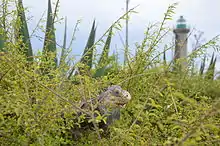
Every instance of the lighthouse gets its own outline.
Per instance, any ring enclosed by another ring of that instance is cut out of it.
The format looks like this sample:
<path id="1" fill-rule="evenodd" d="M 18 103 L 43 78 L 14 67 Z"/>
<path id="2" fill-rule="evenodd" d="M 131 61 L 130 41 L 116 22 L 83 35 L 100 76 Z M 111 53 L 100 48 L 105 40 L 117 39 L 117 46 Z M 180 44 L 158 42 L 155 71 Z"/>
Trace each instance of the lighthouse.
<path id="1" fill-rule="evenodd" d="M 174 60 L 182 58 L 182 59 L 185 58 L 186 60 L 187 54 L 187 46 L 188 38 L 188 34 L 190 30 L 187 25 L 186 20 L 182 17 L 184 16 L 180 16 L 180 17 L 177 21 L 177 23 L 173 31 L 175 35 L 175 49 Z M 181 63 L 182 65 L 186 66 L 187 64 L 187 62 L 185 61 Z"/>

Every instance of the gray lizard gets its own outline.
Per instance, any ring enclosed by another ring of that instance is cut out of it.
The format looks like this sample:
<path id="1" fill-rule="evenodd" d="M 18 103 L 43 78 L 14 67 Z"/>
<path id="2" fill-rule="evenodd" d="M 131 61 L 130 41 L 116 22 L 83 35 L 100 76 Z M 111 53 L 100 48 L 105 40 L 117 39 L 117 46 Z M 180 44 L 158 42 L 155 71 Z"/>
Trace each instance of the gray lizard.
<path id="1" fill-rule="evenodd" d="M 131 96 L 129 92 L 125 90 L 123 90 L 120 86 L 116 85 L 111 85 L 113 86 L 108 87 L 108 89 L 100 94 L 97 98 L 93 98 L 87 101 L 82 101 L 80 107 L 81 109 L 86 110 L 91 112 L 92 110 L 95 111 L 95 110 L 99 112 L 102 116 L 106 116 L 107 118 L 106 123 L 102 122 L 98 123 L 98 125 L 97 126 L 102 129 L 106 132 L 109 125 L 113 123 L 115 120 L 119 120 L 120 118 L 120 109 L 125 107 L 126 104 L 131 100 Z M 80 128 L 76 128 L 71 129 L 71 132 L 74 139 L 75 139 L 79 138 L 81 134 L 87 130 L 92 128 L 93 130 L 94 126 L 93 123 L 87 121 L 97 116 L 97 114 L 94 114 L 93 117 L 90 115 L 86 115 L 83 123 L 80 123 Z M 84 113 L 80 112 L 78 113 L 78 117 L 79 117 Z"/>
<path id="2" fill-rule="evenodd" d="M 99 98 L 94 98 L 88 101 L 83 101 L 80 106 L 80 108 L 89 110 L 93 110 L 91 106 L 93 106 L 93 109 L 98 110 L 102 116 L 103 115 L 105 114 L 109 116 L 107 116 L 107 125 L 111 124 L 114 121 L 120 119 L 120 109 L 124 107 L 131 99 L 131 96 L 129 92 L 125 90 L 123 90 L 120 86 L 116 85 L 111 85 L 113 86 L 108 87 L 108 89 L 100 94 L 98 97 Z"/>

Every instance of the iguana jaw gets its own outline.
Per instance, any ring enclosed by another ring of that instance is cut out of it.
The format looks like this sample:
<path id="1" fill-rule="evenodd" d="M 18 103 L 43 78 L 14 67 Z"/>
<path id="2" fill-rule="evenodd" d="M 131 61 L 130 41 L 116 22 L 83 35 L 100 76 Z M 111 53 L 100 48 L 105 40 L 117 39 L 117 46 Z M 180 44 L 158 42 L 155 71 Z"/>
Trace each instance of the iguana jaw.
<path id="1" fill-rule="evenodd" d="M 122 96 L 119 100 L 118 98 L 118 102 L 115 102 L 116 105 L 122 108 L 124 108 L 129 101 L 131 100 L 131 96 L 129 92 L 125 91 L 123 93 L 123 98 Z"/>
<path id="2" fill-rule="evenodd" d="M 127 103 L 116 103 L 118 107 L 119 106 L 121 108 L 125 108 L 125 107 Z"/>

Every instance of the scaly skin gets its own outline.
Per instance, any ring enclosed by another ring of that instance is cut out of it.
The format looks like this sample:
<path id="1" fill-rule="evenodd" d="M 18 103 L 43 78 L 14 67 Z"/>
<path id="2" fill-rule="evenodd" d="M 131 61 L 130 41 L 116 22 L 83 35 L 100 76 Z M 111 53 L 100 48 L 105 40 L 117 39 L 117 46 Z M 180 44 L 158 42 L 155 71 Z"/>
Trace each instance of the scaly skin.
<path id="1" fill-rule="evenodd" d="M 120 86 L 116 85 L 112 85 L 114 86 L 111 86 L 105 91 L 101 93 L 98 97 L 99 98 L 94 98 L 89 101 L 83 102 L 81 103 L 80 107 L 83 109 L 91 109 L 91 104 L 96 107 L 100 106 L 104 106 L 110 108 L 121 108 L 125 106 L 131 99 L 131 96 L 129 92 L 125 90 L 123 90 Z"/>
<path id="2" fill-rule="evenodd" d="M 107 114 L 109 115 L 107 118 L 107 125 L 111 124 L 114 120 L 118 120 L 120 117 L 120 109 L 124 107 L 131 99 L 131 96 L 129 92 L 125 90 L 123 90 L 120 86 L 116 85 L 112 85 L 114 86 L 111 86 L 105 91 L 101 93 L 98 97 L 98 98 L 91 99 L 91 100 L 86 102 L 82 102 L 80 107 L 83 109 L 91 110 L 91 104 L 93 107 L 93 109 L 98 110 L 103 116 L 103 114 Z"/>
<path id="3" fill-rule="evenodd" d="M 120 118 L 120 109 L 124 107 L 131 99 L 131 96 L 129 92 L 125 90 L 123 90 L 120 86 L 116 85 L 112 85 L 114 86 L 110 86 L 107 90 L 103 92 L 96 98 L 94 98 L 88 101 L 81 102 L 80 108 L 85 109 L 83 110 L 93 111 L 97 110 L 102 115 L 108 116 L 107 117 L 106 123 L 102 122 L 98 123 L 98 127 L 103 129 L 104 131 L 104 133 L 106 133 L 109 125 L 113 123 L 115 120 L 119 120 Z M 70 130 L 73 138 L 76 139 L 78 139 L 82 133 L 89 129 L 93 129 L 94 127 L 93 123 L 87 122 L 90 120 L 88 119 L 94 118 L 90 115 L 86 115 L 86 120 L 82 123 L 80 128 L 75 127 Z M 79 116 L 83 113 L 79 112 L 78 115 Z M 98 116 L 96 115 L 98 114 L 94 113 L 94 117 Z"/>

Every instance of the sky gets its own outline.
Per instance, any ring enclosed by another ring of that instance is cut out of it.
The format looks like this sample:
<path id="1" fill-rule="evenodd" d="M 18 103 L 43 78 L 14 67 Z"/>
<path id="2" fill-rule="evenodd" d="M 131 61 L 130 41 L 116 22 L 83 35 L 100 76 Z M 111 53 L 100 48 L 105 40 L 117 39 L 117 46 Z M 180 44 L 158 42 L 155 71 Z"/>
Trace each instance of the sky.
<path id="1" fill-rule="evenodd" d="M 174 27 L 179 16 L 183 15 L 191 29 L 195 28 L 200 31 L 204 32 L 203 40 L 207 41 L 220 33 L 220 13 L 218 12 L 220 5 L 220 0 L 130 0 L 129 7 L 130 8 L 140 5 L 134 10 L 139 13 L 132 14 L 129 23 L 129 40 L 130 50 L 134 49 L 134 43 L 143 41 L 144 33 L 149 23 L 160 22 L 162 21 L 165 13 L 169 5 L 173 3 L 178 2 L 176 10 L 172 20 L 168 23 L 170 27 Z M 95 18 L 98 25 L 97 28 L 97 39 L 107 30 L 110 25 L 122 15 L 125 11 L 125 0 L 60 0 L 59 15 L 60 18 L 67 17 L 68 24 L 68 41 L 70 41 L 75 23 L 80 19 L 79 29 L 76 34 L 76 39 L 72 45 L 73 53 L 77 55 L 81 55 L 84 48 L 91 28 L 92 22 Z M 26 16 L 31 18 L 29 21 L 29 25 L 30 33 L 36 27 L 39 20 L 45 12 L 44 19 L 46 16 L 47 4 L 47 0 L 24 0 L 24 6 L 28 8 L 29 11 Z M 58 44 L 62 45 L 63 36 L 64 28 L 64 21 L 62 21 L 56 25 L 56 36 Z M 117 49 L 118 53 L 123 55 L 122 44 L 117 34 L 116 34 L 111 45 L 112 51 Z M 36 37 L 32 39 L 33 48 L 37 49 L 42 48 L 43 42 L 38 40 Z M 192 46 L 192 42 L 190 40 L 188 46 L 190 52 L 190 47 Z M 43 37 L 43 35 L 41 32 L 37 32 L 37 34 Z M 52 0 L 53 8 L 56 0 Z M 124 36 L 124 32 L 120 32 L 123 38 Z M 172 34 L 168 37 L 173 38 Z M 45 22 L 41 24 L 45 25 Z"/>

